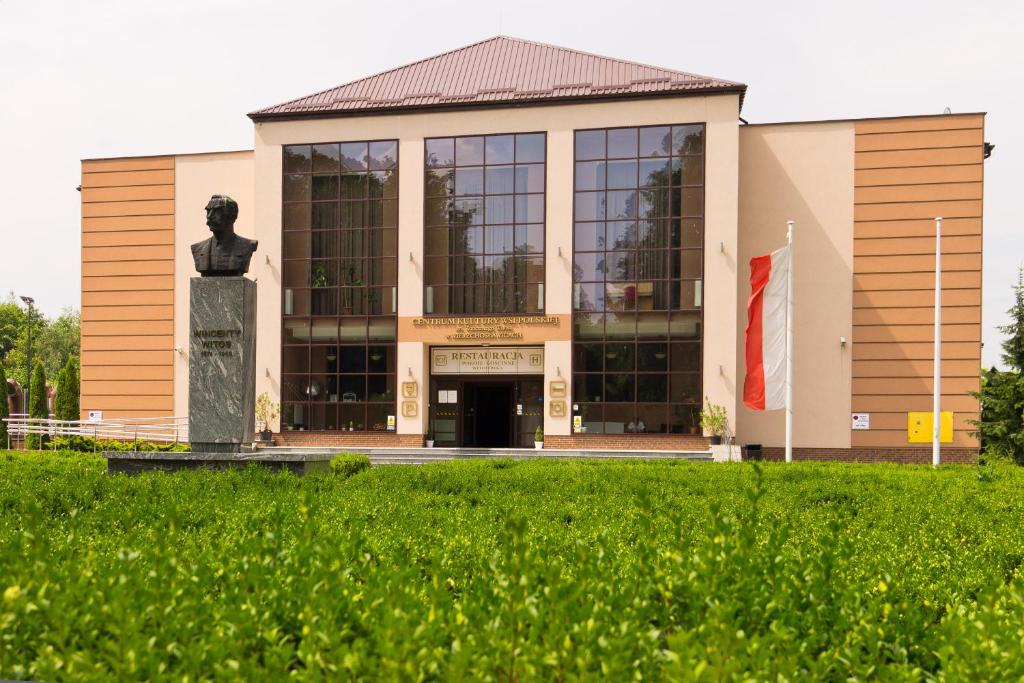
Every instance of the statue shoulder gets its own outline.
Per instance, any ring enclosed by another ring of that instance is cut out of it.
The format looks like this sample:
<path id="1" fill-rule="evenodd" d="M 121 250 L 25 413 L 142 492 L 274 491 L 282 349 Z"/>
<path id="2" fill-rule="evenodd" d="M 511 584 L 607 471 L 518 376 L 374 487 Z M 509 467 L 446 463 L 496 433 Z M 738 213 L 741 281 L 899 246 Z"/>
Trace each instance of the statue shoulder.
<path id="1" fill-rule="evenodd" d="M 258 246 L 258 240 L 249 239 L 244 237 L 238 236 L 239 241 L 240 245 L 243 245 L 245 250 L 251 253 L 256 251 Z"/>
<path id="2" fill-rule="evenodd" d="M 213 238 L 208 238 L 199 242 L 191 244 L 191 250 L 193 255 L 197 255 L 208 249 L 211 242 Z"/>

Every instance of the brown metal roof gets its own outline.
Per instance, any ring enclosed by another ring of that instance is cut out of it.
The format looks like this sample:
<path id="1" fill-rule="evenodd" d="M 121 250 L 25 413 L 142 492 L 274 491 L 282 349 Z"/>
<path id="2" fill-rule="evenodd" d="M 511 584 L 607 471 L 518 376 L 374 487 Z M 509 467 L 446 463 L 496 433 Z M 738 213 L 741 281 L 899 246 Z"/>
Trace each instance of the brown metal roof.
<path id="1" fill-rule="evenodd" d="M 570 49 L 503 36 L 496 37 L 307 96 L 250 113 L 253 120 L 315 116 L 337 116 L 412 109 L 540 103 L 545 101 L 730 92 L 745 93 L 746 86 L 741 83 L 604 57 Z"/>

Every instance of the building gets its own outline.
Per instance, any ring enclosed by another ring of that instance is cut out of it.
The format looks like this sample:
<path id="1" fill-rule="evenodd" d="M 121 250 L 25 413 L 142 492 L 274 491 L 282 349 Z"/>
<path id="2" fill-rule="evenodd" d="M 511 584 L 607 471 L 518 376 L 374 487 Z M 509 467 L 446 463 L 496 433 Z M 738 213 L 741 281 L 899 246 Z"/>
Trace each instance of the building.
<path id="1" fill-rule="evenodd" d="M 743 347 L 750 258 L 783 245 L 786 220 L 795 220 L 795 457 L 928 460 L 930 446 L 910 443 L 910 412 L 931 410 L 934 216 L 945 217 L 943 407 L 955 414 L 946 460 L 976 460 L 978 442 L 968 433 L 979 404 L 966 393 L 979 387 L 984 114 L 967 114 L 746 125 L 740 117 L 746 85 L 504 37 L 498 37 L 253 113 L 254 149 L 236 152 L 84 160 L 82 164 L 82 408 L 113 417 L 187 414 L 189 245 L 208 236 L 203 209 L 211 193 L 229 194 L 240 204 L 237 232 L 260 240 L 248 277 L 258 280 L 258 389 L 283 403 L 279 434 L 284 443 L 419 446 L 429 430 L 439 445 L 528 446 L 541 425 L 549 448 L 704 448 L 697 415 L 704 400 L 725 406 L 739 443 L 761 443 L 772 457 L 784 443 L 781 412 L 755 413 L 742 406 Z"/>

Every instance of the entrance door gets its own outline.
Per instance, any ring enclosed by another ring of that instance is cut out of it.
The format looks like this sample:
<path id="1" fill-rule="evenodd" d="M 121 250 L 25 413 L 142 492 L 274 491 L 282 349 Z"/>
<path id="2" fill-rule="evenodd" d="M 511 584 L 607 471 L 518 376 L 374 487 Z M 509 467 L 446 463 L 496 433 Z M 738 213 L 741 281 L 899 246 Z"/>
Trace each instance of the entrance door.
<path id="1" fill-rule="evenodd" d="M 514 382 L 504 381 L 502 382 L 465 382 L 464 387 L 466 406 L 464 425 L 463 444 L 469 446 L 495 448 L 507 448 L 512 446 L 512 424 L 514 389 Z"/>

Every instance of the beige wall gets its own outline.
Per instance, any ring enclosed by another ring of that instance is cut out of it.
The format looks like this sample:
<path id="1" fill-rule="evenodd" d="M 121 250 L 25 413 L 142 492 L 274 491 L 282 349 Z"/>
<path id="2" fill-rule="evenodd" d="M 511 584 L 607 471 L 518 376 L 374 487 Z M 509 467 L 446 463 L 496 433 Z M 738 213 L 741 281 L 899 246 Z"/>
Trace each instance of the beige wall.
<path id="1" fill-rule="evenodd" d="M 212 194 L 226 194 L 239 203 L 239 214 L 234 228 L 241 236 L 252 237 L 254 233 L 253 151 L 181 155 L 176 157 L 175 199 L 174 282 L 174 308 L 177 314 L 174 321 L 174 415 L 188 416 L 189 280 L 196 275 L 189 245 L 211 237 L 206 222 L 205 207 Z M 257 385 L 265 376 L 265 363 L 261 356 L 268 343 L 276 344 L 279 337 L 258 326 L 257 343 Z M 268 287 L 260 286 L 259 280 L 265 278 L 264 246 L 262 241 L 252 259 L 248 276 L 258 281 L 257 300 L 261 298 Z"/>
<path id="2" fill-rule="evenodd" d="M 266 270 L 275 286 L 260 289 L 258 316 L 260 333 L 259 366 L 269 368 L 270 378 L 257 369 L 257 391 L 267 390 L 279 401 L 279 376 L 281 213 L 281 146 L 287 144 L 383 139 L 399 139 L 399 317 L 422 316 L 423 139 L 436 136 L 547 131 L 547 205 L 546 314 L 571 313 L 571 273 L 573 182 L 573 130 L 584 128 L 699 122 L 707 122 L 706 193 L 706 245 L 726 245 L 726 255 L 737 253 L 738 96 L 682 97 L 549 106 L 255 123 L 255 237 L 260 240 L 260 253 L 272 260 Z M 736 402 L 736 264 L 710 247 L 706 256 L 705 311 L 705 392 L 713 401 L 735 408 Z M 408 367 L 420 386 L 421 407 L 416 419 L 397 418 L 399 433 L 423 433 L 427 380 L 422 345 L 400 338 L 398 380 L 408 379 Z M 548 345 L 545 381 L 554 379 L 555 367 L 561 367 L 563 377 L 569 376 L 569 345 Z M 571 417 L 556 420 L 545 416 L 545 429 L 548 434 L 569 434 Z"/>
<path id="3" fill-rule="evenodd" d="M 786 244 L 786 220 L 794 220 L 794 447 L 850 448 L 852 325 L 853 211 L 854 124 L 850 122 L 740 126 L 739 211 L 740 242 L 735 305 L 737 362 L 740 372 L 736 430 L 739 443 L 761 443 L 767 446 L 784 446 L 784 411 L 753 411 L 742 405 L 742 378 L 745 372 L 744 345 L 747 300 L 750 295 L 749 262 L 752 257 L 769 252 Z M 840 336 L 847 339 L 845 348 L 840 345 Z"/>

